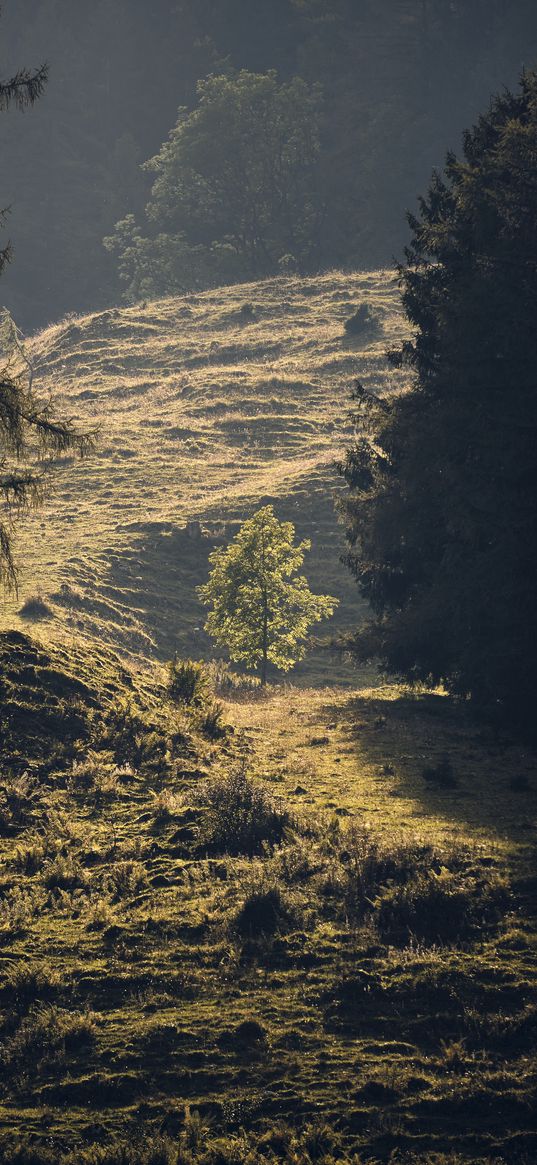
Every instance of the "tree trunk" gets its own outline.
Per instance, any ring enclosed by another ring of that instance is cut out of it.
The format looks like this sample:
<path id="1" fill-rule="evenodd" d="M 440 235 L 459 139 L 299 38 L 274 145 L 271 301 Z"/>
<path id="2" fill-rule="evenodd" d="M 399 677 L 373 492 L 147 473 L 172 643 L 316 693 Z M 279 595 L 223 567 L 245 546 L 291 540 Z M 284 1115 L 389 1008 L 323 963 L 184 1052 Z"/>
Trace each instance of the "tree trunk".
<path id="1" fill-rule="evenodd" d="M 266 592 L 263 595 L 263 615 L 262 638 L 262 652 L 261 675 L 261 683 L 262 687 L 266 687 L 267 677 L 268 647 L 268 604 Z"/>

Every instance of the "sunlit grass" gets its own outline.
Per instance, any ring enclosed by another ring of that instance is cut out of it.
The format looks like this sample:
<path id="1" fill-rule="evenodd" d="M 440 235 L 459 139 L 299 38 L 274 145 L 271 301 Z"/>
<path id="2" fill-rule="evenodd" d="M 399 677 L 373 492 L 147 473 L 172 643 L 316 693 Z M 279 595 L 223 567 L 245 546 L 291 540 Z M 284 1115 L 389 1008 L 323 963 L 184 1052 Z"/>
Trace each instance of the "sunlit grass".
<path id="1" fill-rule="evenodd" d="M 242 520 L 267 499 L 274 502 L 278 516 L 292 519 L 313 544 L 306 566 L 313 587 L 338 595 L 342 601 L 334 619 L 321 630 L 328 635 L 353 626 L 359 605 L 355 586 L 338 561 L 345 545 L 334 515 L 333 495 L 342 486 L 334 465 L 353 437 L 348 415 L 353 378 L 386 389 L 393 380 L 384 355 L 405 331 L 395 283 L 390 273 L 344 274 L 336 272 L 314 279 L 282 278 L 68 319 L 36 336 L 31 344 L 44 392 L 51 392 L 59 412 L 85 424 L 101 426 L 97 451 L 81 463 L 65 457 L 55 467 L 53 494 L 44 508 L 20 522 L 17 542 L 21 587 L 17 601 L 3 605 L 3 622 L 17 626 L 23 603 L 38 591 L 51 612 L 39 625 L 40 637 L 86 636 L 143 658 L 170 655 L 175 648 L 188 655 L 205 654 L 211 647 L 197 631 L 204 616 L 195 597 L 195 585 L 205 578 L 208 545 L 189 544 L 180 533 L 187 521 L 199 520 L 213 533 L 224 525 Z M 350 341 L 344 330 L 345 319 L 364 301 L 379 312 L 380 326 L 374 334 Z M 315 660 L 299 673 L 316 680 L 326 671 L 352 682 L 352 672 L 336 660 Z M 57 600 L 62 585 L 77 593 L 74 604 L 66 592 Z M 253 305 L 253 314 L 242 311 L 245 304 Z"/>

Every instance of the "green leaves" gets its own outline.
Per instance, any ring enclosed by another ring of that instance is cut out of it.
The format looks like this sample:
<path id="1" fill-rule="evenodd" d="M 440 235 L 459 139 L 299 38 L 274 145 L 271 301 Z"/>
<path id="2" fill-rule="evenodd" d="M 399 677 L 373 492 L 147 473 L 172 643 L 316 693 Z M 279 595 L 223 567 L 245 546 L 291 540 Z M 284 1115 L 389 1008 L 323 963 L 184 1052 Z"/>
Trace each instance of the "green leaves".
<path id="1" fill-rule="evenodd" d="M 144 169 L 155 176 L 150 199 L 145 212 L 153 230 L 150 237 L 144 238 L 132 215 L 116 224 L 114 234 L 105 240 L 105 247 L 118 255 L 118 270 L 131 298 L 141 294 L 157 294 L 277 273 L 284 259 L 308 270 L 319 262 L 319 241 L 326 214 L 319 187 L 321 97 L 319 88 L 297 77 L 286 83 L 279 83 L 275 71 L 262 74 L 242 70 L 235 74 L 211 75 L 197 84 L 198 106 L 190 112 L 181 107 L 176 124 L 157 155 L 144 164 Z"/>
<path id="2" fill-rule="evenodd" d="M 216 643 L 227 648 L 232 659 L 254 668 L 261 666 L 262 682 L 266 681 L 267 662 L 287 672 L 305 654 L 305 642 L 311 625 L 331 615 L 338 601 L 330 596 L 312 594 L 305 577 L 296 573 L 302 565 L 305 553 L 311 548 L 308 540 L 295 545 L 295 530 L 292 522 L 279 522 L 271 506 L 265 506 L 244 524 L 228 548 L 216 550 L 210 557 L 211 571 L 209 581 L 197 590 L 201 600 L 210 610 L 205 627 Z"/>

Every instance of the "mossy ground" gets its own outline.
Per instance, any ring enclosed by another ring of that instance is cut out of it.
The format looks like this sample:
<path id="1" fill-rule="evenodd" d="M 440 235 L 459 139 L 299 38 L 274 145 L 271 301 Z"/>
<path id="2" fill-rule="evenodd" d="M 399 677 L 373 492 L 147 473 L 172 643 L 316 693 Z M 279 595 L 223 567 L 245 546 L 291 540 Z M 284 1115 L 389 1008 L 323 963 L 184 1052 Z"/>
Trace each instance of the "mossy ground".
<path id="1" fill-rule="evenodd" d="M 288 688 L 226 701 L 226 720 L 235 729 L 216 742 L 205 735 L 199 713 L 173 709 L 157 681 L 142 692 L 119 687 L 87 702 L 84 733 L 51 765 L 27 742 L 32 786 L 14 773 L 2 830 L 0 989 L 2 1036 L 1 1157 L 5 1162 L 162 1162 L 353 1161 L 488 1162 L 527 1165 L 537 1154 L 535 1107 L 537 1015 L 535 897 L 535 779 L 529 754 L 487 736 L 441 693 L 415 696 L 394 687 L 364 693 Z M 279 842 L 254 840 L 234 845 L 231 775 L 235 792 L 246 779 L 265 797 L 283 826 Z M 225 792 L 226 820 L 212 809 L 209 779 Z M 128 713 L 117 714 L 117 694 L 130 700 Z M 442 784 L 449 752 L 451 780 Z"/>

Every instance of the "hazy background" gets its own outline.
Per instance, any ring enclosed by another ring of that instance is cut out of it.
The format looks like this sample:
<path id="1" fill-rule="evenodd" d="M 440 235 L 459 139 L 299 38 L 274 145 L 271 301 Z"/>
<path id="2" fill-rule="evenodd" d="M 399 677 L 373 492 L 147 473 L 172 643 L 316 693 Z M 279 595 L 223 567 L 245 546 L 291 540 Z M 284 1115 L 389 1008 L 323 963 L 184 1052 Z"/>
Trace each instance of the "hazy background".
<path id="1" fill-rule="evenodd" d="M 27 331 L 72 312 L 116 303 L 122 294 L 113 259 L 101 241 L 128 212 L 142 221 L 152 179 L 139 166 L 158 150 L 176 120 L 178 106 L 196 104 L 196 80 L 213 71 L 276 69 L 282 80 L 297 74 L 322 85 L 325 96 L 323 139 L 328 224 L 323 265 L 365 268 L 391 263 L 408 237 L 403 208 L 413 207 L 434 165 L 441 165 L 447 143 L 459 149 L 462 126 L 471 124 L 494 91 L 515 84 L 521 68 L 537 62 L 537 5 L 531 0 L 249 0 L 69 0 L 5 0 L 0 27 L 0 69 L 4 78 L 20 67 L 49 62 L 50 78 L 46 93 L 31 114 L 0 118 L 3 165 L 0 205 L 12 207 L 5 233 L 13 241 L 15 261 L 2 280 L 2 301 Z"/>

